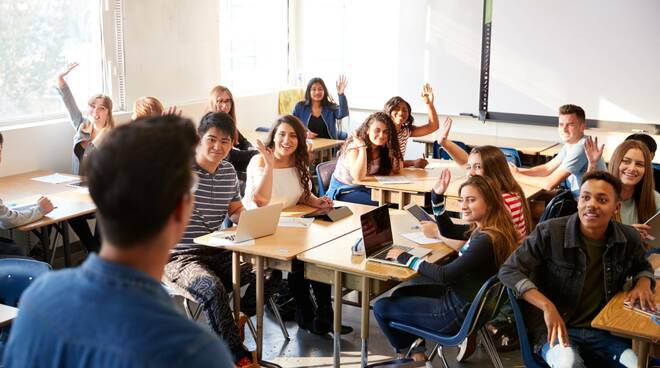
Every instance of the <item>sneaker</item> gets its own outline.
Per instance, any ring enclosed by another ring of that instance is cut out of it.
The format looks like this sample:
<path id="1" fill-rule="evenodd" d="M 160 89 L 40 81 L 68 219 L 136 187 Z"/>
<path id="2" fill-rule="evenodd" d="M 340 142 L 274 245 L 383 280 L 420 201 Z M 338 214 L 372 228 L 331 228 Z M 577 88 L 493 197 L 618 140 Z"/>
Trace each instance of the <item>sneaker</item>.
<path id="1" fill-rule="evenodd" d="M 235 363 L 236 368 L 237 367 L 250 368 L 257 368 L 261 366 L 258 363 L 257 357 L 255 351 L 246 351 L 246 355 L 245 355 Z"/>
<path id="2" fill-rule="evenodd" d="M 471 334 L 465 339 L 464 339 L 458 347 L 458 352 L 456 358 L 457 361 L 460 362 L 466 361 L 474 352 L 476 349 L 476 334 Z"/>

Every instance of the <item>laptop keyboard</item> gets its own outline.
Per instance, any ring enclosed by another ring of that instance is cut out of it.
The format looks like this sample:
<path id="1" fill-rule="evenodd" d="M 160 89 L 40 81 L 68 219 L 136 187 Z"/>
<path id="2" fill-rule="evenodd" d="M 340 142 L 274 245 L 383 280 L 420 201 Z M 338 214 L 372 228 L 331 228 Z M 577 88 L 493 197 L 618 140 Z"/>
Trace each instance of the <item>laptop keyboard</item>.
<path id="1" fill-rule="evenodd" d="M 228 235 L 223 237 L 223 238 L 228 240 L 230 241 L 234 241 L 235 239 L 235 234 L 231 234 L 233 235 Z"/>
<path id="2" fill-rule="evenodd" d="M 387 255 L 391 249 L 400 249 L 404 251 L 408 251 L 412 248 L 411 247 L 399 246 L 394 245 L 386 249 L 371 257 L 371 258 L 375 259 L 386 260 L 391 260 L 387 258 Z"/>

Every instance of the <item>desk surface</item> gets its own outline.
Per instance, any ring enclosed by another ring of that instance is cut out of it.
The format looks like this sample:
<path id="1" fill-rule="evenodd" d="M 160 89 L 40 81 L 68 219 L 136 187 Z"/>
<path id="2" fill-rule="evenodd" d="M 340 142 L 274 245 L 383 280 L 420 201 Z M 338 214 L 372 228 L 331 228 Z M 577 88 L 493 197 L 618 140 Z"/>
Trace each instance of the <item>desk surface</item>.
<path id="1" fill-rule="evenodd" d="M 335 147 L 340 146 L 345 142 L 342 140 L 338 140 L 323 138 L 315 138 L 311 140 L 312 142 L 312 151 L 316 152 L 317 151 L 329 149 Z M 245 137 L 256 146 L 256 140 L 259 139 L 263 142 L 266 138 L 268 133 L 266 132 L 249 131 L 243 132 Z"/>
<path id="2" fill-rule="evenodd" d="M 362 235 L 359 229 L 346 235 L 300 254 L 296 257 L 305 262 L 312 263 L 319 266 L 340 271 L 369 277 L 374 279 L 383 280 L 395 279 L 401 282 L 416 276 L 416 272 L 410 269 L 371 261 L 367 262 L 365 256 L 352 256 L 351 248 Z M 420 230 L 411 230 L 412 226 L 419 223 L 409 213 L 399 210 L 390 210 L 390 216 L 395 244 L 407 246 L 425 247 L 433 250 L 429 260 L 434 262 L 451 254 L 455 251 L 441 242 L 425 245 L 419 245 L 399 235 L 403 233 L 414 232 Z"/>
<path id="3" fill-rule="evenodd" d="M 624 308 L 623 302 L 625 298 L 625 293 L 621 292 L 612 298 L 591 323 L 593 327 L 610 331 L 615 334 L 638 339 L 644 339 L 657 342 L 660 341 L 660 325 L 655 324 L 649 316 L 630 310 Z M 655 292 L 655 302 L 660 304 L 660 293 Z"/>
<path id="4" fill-rule="evenodd" d="M 334 206 L 348 206 L 354 214 L 335 222 L 328 222 L 317 219 L 307 228 L 278 227 L 275 234 L 257 239 L 254 245 L 243 245 L 221 246 L 223 248 L 242 253 L 286 261 L 292 260 L 300 253 L 342 236 L 361 227 L 360 220 L 360 215 L 374 209 L 374 207 L 365 205 L 336 201 Z M 314 211 L 310 206 L 298 205 L 282 211 L 282 216 L 300 217 L 304 214 Z M 207 245 L 210 234 L 195 239 L 196 244 Z"/>
<path id="5" fill-rule="evenodd" d="M 14 319 L 16 318 L 18 311 L 18 309 L 14 307 L 9 306 L 2 304 L 0 304 L 0 327 L 7 325 Z"/>
<path id="6" fill-rule="evenodd" d="M 95 212 L 96 208 L 86 189 L 69 187 L 65 184 L 55 184 L 45 183 L 33 180 L 31 178 L 53 174 L 53 172 L 47 171 L 33 171 L 24 173 L 0 178 L 0 196 L 5 204 L 12 202 L 23 204 L 36 203 L 39 197 L 46 196 L 50 199 L 56 208 L 50 213 L 41 219 L 29 224 L 16 228 L 21 231 L 27 231 L 66 220 Z"/>
<path id="7" fill-rule="evenodd" d="M 457 132 L 450 132 L 449 140 L 461 141 L 469 146 L 492 145 L 498 147 L 510 147 L 527 154 L 533 155 L 542 153 L 545 155 L 544 151 L 551 147 L 558 145 L 558 142 L 542 140 L 537 140 L 486 135 Z M 413 138 L 413 141 L 428 144 L 432 144 L 437 138 L 437 133 L 433 133 L 425 136 Z"/>

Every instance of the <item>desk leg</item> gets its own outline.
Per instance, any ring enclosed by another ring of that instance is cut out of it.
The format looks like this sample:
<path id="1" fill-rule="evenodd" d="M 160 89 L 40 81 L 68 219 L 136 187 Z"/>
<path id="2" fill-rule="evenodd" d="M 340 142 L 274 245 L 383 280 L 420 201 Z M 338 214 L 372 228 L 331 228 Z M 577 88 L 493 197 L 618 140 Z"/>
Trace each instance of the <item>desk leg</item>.
<path id="1" fill-rule="evenodd" d="M 333 292 L 334 302 L 334 321 L 333 319 L 334 327 L 334 333 L 333 338 L 334 344 L 333 349 L 334 367 L 340 367 L 340 356 L 341 348 L 340 344 L 341 338 L 342 305 L 342 273 L 336 269 L 334 272 Z"/>
<path id="2" fill-rule="evenodd" d="M 647 367 L 650 345 L 648 341 L 632 339 L 633 350 L 637 356 L 638 360 L 637 367 L 640 368 L 645 368 Z"/>
<path id="3" fill-rule="evenodd" d="M 362 341 L 361 358 L 361 367 L 366 367 L 368 363 L 368 348 L 369 326 L 369 318 L 370 308 L 369 304 L 370 288 L 369 277 L 363 277 L 362 282 L 361 319 L 361 337 Z"/>
<path id="4" fill-rule="evenodd" d="M 240 271 L 240 252 L 232 252 L 232 281 L 233 291 L 232 295 L 233 297 L 233 303 L 234 317 L 237 324 L 238 324 L 240 313 Z"/>
<path id="5" fill-rule="evenodd" d="M 425 146 L 426 156 L 430 158 L 433 158 L 433 143 L 425 143 Z"/>
<path id="6" fill-rule="evenodd" d="M 63 220 L 60 224 L 60 229 L 62 233 L 63 246 L 64 252 L 64 257 L 65 267 L 70 267 L 71 265 L 71 259 L 70 244 L 68 228 L 68 222 Z"/>
<path id="7" fill-rule="evenodd" d="M 385 204 L 385 190 L 383 189 L 378 189 L 379 191 L 379 196 L 378 203 L 379 201 L 379 206 L 381 206 Z"/>

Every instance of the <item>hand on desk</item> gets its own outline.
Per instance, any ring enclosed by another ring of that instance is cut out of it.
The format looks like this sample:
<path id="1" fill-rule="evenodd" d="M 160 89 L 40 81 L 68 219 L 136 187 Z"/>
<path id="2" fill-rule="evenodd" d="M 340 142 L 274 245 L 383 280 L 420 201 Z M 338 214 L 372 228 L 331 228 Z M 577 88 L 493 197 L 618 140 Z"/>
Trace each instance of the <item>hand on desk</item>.
<path id="1" fill-rule="evenodd" d="M 428 238 L 436 239 L 440 239 L 440 233 L 436 223 L 433 221 L 421 221 L 420 223 L 420 227 L 424 235 Z"/>
<path id="2" fill-rule="evenodd" d="M 637 281 L 634 288 L 626 295 L 625 301 L 634 304 L 636 300 L 639 300 L 641 308 L 648 310 L 655 311 L 655 306 L 654 297 L 653 293 L 650 288 L 651 282 L 648 278 L 644 277 L 640 277 Z"/>
<path id="3" fill-rule="evenodd" d="M 306 133 L 306 138 L 309 139 L 313 139 L 317 137 L 319 135 L 313 132 L 308 130 Z"/>
<path id="4" fill-rule="evenodd" d="M 403 253 L 405 252 L 405 250 L 400 248 L 392 248 L 388 253 L 386 258 L 389 260 L 397 260 L 398 256 Z"/>
<path id="5" fill-rule="evenodd" d="M 423 154 L 423 157 L 415 160 L 414 159 L 413 166 L 416 168 L 424 168 L 428 165 L 428 161 L 425 156 L 425 154 Z"/>
<path id="6" fill-rule="evenodd" d="M 651 229 L 652 228 L 648 225 L 644 224 L 631 224 L 640 234 L 642 239 L 648 239 L 649 233 L 649 232 Z"/>
<path id="7" fill-rule="evenodd" d="M 44 215 L 50 213 L 54 208 L 54 207 L 51 201 L 46 197 L 40 197 L 38 201 L 39 202 L 37 202 L 41 210 Z"/>
<path id="8" fill-rule="evenodd" d="M 331 208 L 333 205 L 333 200 L 326 196 L 322 196 L 322 197 L 317 198 L 318 200 L 315 207 L 324 209 Z"/>

